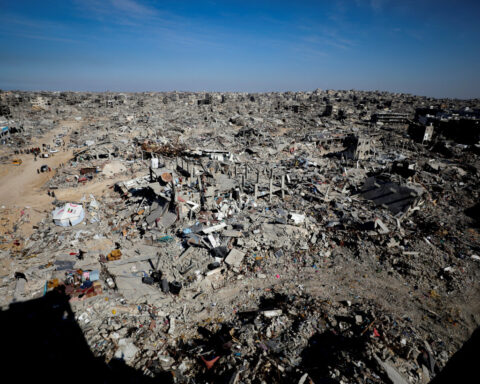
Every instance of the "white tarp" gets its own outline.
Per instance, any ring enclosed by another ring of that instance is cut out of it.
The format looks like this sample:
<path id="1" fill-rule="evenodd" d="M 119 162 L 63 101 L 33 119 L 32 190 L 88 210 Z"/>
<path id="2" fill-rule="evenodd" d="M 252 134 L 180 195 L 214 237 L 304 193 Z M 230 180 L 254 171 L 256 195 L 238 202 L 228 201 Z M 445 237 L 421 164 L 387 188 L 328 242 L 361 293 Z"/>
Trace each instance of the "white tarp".
<path id="1" fill-rule="evenodd" d="M 85 214 L 82 205 L 72 204 L 67 202 L 63 207 L 59 207 L 52 212 L 53 218 L 55 224 L 61 226 L 74 226 L 78 224 L 83 221 Z"/>

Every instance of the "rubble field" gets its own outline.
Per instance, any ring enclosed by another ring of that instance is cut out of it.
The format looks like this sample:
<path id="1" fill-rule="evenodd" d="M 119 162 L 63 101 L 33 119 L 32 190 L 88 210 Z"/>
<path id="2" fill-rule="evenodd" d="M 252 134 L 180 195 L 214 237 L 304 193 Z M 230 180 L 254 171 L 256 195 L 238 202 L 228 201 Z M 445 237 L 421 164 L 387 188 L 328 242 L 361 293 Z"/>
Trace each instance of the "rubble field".
<path id="1" fill-rule="evenodd" d="M 479 207 L 480 100 L 450 100 L 380 92 L 318 90 L 311 92 L 261 93 L 142 93 L 0 92 L 0 316 L 8 357 L 5 366 L 15 366 L 18 380 L 69 377 L 74 381 L 109 382 L 234 383 L 411 383 L 466 382 L 474 367 L 472 354 L 459 358 L 480 323 L 480 260 Z"/>

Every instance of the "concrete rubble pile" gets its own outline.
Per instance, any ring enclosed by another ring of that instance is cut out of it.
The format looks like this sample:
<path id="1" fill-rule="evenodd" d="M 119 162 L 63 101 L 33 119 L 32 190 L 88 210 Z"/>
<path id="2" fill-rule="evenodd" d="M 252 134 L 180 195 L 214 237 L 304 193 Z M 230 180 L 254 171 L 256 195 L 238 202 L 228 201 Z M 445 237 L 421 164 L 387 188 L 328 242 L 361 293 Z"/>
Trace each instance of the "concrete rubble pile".
<path id="1" fill-rule="evenodd" d="M 109 366 L 121 360 L 145 378 L 162 378 L 169 382 L 289 383 L 352 382 L 426 383 L 439 374 L 449 359 L 480 323 L 479 306 L 468 301 L 479 292 L 480 246 L 478 224 L 480 100 L 437 100 L 409 95 L 374 92 L 317 90 L 313 92 L 249 94 L 243 93 L 154 93 L 126 94 L 0 92 L 2 119 L 17 130 L 2 138 L 6 162 L 30 146 L 33 138 L 60 130 L 39 153 L 50 153 L 56 146 L 72 153 L 69 160 L 57 167 L 41 189 L 55 194 L 33 233 L 20 240 L 19 222 L 1 233 L 1 302 L 6 312 L 10 305 L 59 293 L 68 295 L 69 305 L 92 353 Z M 82 208 L 73 224 L 58 213 L 70 206 Z M 454 133 L 464 120 L 469 132 Z"/>

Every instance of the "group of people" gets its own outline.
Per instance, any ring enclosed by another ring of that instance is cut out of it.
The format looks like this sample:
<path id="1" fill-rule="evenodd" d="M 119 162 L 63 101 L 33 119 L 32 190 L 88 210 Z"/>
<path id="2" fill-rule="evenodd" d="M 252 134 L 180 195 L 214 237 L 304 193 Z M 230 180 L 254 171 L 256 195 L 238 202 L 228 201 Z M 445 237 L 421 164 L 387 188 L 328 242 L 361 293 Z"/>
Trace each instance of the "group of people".
<path id="1" fill-rule="evenodd" d="M 13 152 L 16 154 L 32 154 L 36 155 L 40 154 L 41 151 L 39 147 L 31 147 L 33 148 L 23 149 L 18 149 Z"/>

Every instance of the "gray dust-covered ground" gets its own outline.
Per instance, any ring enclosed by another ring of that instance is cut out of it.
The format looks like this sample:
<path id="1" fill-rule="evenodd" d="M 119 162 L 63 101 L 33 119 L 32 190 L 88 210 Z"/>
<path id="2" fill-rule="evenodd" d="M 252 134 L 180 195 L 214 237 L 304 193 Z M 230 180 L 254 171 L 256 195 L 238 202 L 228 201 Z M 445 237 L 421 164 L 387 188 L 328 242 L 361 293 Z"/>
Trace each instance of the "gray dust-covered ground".
<path id="1" fill-rule="evenodd" d="M 480 100 L 437 99 L 381 92 L 315 90 L 311 92 L 263 93 L 122 93 L 0 92 L 1 145 L 0 150 L 0 293 L 2 324 L 8 328 L 12 344 L 11 363 L 19 364 L 15 352 L 23 354 L 22 341 L 31 345 L 31 361 L 37 373 L 54 363 L 59 375 L 89 365 L 99 382 L 251 383 L 427 383 L 436 377 L 441 383 L 443 368 L 480 324 L 479 276 L 480 270 L 479 207 Z M 466 366 L 457 368 L 459 382 L 469 372 Z M 20 379 L 33 376 L 33 370 L 19 370 Z"/>

